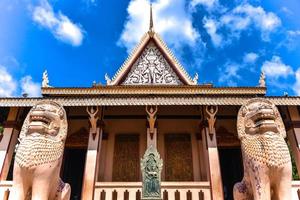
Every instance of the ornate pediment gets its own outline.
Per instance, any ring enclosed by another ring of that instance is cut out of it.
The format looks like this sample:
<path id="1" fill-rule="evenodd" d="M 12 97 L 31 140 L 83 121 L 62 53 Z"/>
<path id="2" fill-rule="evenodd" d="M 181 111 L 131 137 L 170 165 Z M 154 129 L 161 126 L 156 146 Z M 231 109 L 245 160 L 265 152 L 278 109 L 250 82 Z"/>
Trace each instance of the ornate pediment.
<path id="1" fill-rule="evenodd" d="M 178 61 L 167 46 L 159 36 L 158 34 L 150 30 L 142 37 L 140 42 L 129 56 L 124 63 L 119 69 L 112 79 L 106 74 L 105 78 L 108 85 L 196 85 L 198 77 L 197 73 L 193 79 L 192 79 Z"/>
<path id="2" fill-rule="evenodd" d="M 155 44 L 151 40 L 148 44 L 143 51 L 140 56 L 135 62 L 130 70 L 122 85 L 161 85 L 165 84 L 172 85 L 181 85 L 182 83 L 177 75 L 164 57 L 162 53 Z"/>

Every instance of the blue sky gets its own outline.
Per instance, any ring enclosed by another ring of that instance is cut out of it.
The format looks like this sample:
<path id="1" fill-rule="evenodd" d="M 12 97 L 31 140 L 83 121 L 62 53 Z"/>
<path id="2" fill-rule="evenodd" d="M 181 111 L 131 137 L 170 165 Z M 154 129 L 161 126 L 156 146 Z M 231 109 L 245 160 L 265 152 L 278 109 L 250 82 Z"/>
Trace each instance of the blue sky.
<path id="1" fill-rule="evenodd" d="M 48 70 L 50 85 L 57 87 L 90 87 L 93 81 L 105 84 L 104 76 L 106 72 L 111 78 L 127 57 L 129 53 L 149 27 L 149 1 L 145 0 L 41 0 L 0 0 L 0 96 L 19 96 L 24 92 L 32 96 L 39 96 L 43 70 Z M 279 0 L 273 1 L 251 0 L 237 0 L 233 1 L 219 0 L 152 0 L 153 5 L 154 25 L 155 31 L 159 33 L 191 76 L 199 73 L 199 84 L 206 83 L 212 83 L 216 86 L 257 86 L 261 70 L 265 71 L 268 90 L 268 95 L 283 95 L 284 91 L 291 95 L 300 95 L 300 19 L 300 0 Z"/>

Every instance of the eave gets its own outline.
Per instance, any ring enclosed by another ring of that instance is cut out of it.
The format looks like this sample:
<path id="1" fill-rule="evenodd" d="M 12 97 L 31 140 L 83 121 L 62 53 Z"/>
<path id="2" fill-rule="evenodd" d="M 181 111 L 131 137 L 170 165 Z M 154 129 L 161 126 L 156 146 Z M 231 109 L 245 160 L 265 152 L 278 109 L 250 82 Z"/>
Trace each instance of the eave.
<path id="1" fill-rule="evenodd" d="M 94 96 L 103 95 L 243 95 L 241 96 L 249 95 L 256 96 L 254 95 L 263 96 L 266 94 L 266 88 L 262 87 L 213 87 L 210 85 L 194 85 L 184 86 L 186 85 L 177 86 L 167 85 L 155 86 L 147 85 L 149 86 L 132 85 L 128 86 L 124 85 L 117 86 L 101 86 L 81 88 L 52 88 L 50 87 L 46 88 L 42 88 L 42 96 L 81 96 L 90 95 Z"/>
<path id="2" fill-rule="evenodd" d="M 229 97 L 211 96 L 207 96 L 187 95 L 183 96 L 177 95 L 159 96 L 155 95 L 138 97 L 140 96 L 131 96 L 129 95 L 125 97 L 115 96 L 108 95 L 110 96 L 92 97 L 55 97 L 33 98 L 0 98 L 0 107 L 31 107 L 40 101 L 49 100 L 55 101 L 59 103 L 64 106 L 72 107 L 85 106 L 135 106 L 156 105 L 160 106 L 179 105 L 183 105 L 187 106 L 194 105 L 208 105 L 231 106 L 240 106 L 253 97 L 245 96 L 233 96 Z M 300 97 L 262 97 L 271 101 L 278 106 L 296 106 L 300 105 Z"/>

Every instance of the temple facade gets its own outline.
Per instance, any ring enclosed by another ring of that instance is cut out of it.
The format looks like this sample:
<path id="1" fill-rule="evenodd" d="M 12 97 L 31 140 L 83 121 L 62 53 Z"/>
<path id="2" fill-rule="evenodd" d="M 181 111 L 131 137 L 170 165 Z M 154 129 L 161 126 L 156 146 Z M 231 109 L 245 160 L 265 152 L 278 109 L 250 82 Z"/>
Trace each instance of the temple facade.
<path id="1" fill-rule="evenodd" d="M 243 179 L 243 162 L 241 150 L 241 143 L 238 137 L 237 124 L 237 117 L 240 107 L 252 98 L 263 98 L 275 104 L 278 109 L 283 120 L 287 136 L 286 140 L 292 156 L 293 166 L 293 178 L 297 179 L 300 168 L 300 97 L 274 96 L 266 96 L 265 76 L 257 77 L 258 85 L 251 87 L 216 87 L 212 84 L 198 84 L 198 75 L 191 77 L 180 64 L 160 37 L 155 31 L 151 21 L 149 31 L 145 33 L 140 42 L 127 59 L 112 78 L 106 76 L 106 85 L 94 84 L 90 87 L 82 88 L 75 87 L 69 88 L 50 86 L 47 72 L 43 73 L 42 97 L 36 98 L 0 98 L 1 122 L 4 128 L 0 143 L 0 198 L 9 199 L 12 183 L 13 168 L 15 157 L 15 150 L 20 132 L 26 116 L 32 107 L 40 102 L 47 101 L 53 101 L 63 106 L 66 112 L 68 127 L 60 173 L 62 180 L 71 185 L 71 199 L 96 200 L 137 200 L 142 198 L 143 177 L 141 167 L 141 161 L 147 149 L 151 147 L 157 150 L 162 160 L 160 179 L 161 179 L 161 199 L 168 200 L 213 200 L 233 199 L 233 185 Z M 298 199 L 299 180 L 292 180 L 292 199 Z"/>

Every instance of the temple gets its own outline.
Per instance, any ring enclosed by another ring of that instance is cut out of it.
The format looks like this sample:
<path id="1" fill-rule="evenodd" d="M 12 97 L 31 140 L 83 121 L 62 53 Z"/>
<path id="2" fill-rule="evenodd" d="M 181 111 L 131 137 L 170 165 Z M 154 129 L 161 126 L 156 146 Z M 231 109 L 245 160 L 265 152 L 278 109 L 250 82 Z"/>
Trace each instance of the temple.
<path id="1" fill-rule="evenodd" d="M 94 84 L 90 87 L 54 87 L 49 80 L 47 72 L 43 73 L 42 97 L 36 98 L 23 97 L 5 98 L 0 98 L 0 124 L 4 125 L 0 140 L 0 199 L 9 199 L 12 183 L 12 177 L 15 158 L 15 150 L 21 128 L 30 109 L 35 105 L 45 101 L 54 101 L 65 108 L 68 127 L 61 166 L 60 175 L 63 181 L 71 185 L 71 199 L 96 200 L 137 200 L 142 199 L 142 189 L 145 183 L 141 168 L 143 156 L 148 148 L 154 148 L 159 154 L 161 159 L 159 180 L 148 187 L 161 190 L 161 199 L 168 200 L 233 200 L 233 190 L 234 184 L 242 180 L 244 172 L 240 141 L 238 136 L 237 123 L 238 110 L 251 98 L 261 98 L 276 105 L 284 124 L 293 165 L 292 199 L 298 199 L 298 191 L 300 183 L 297 171 L 300 171 L 300 97 L 278 96 L 266 96 L 266 87 L 264 74 L 257 78 L 258 85 L 251 87 L 216 87 L 212 84 L 198 84 L 198 75 L 191 77 L 175 57 L 159 35 L 155 31 L 151 13 L 149 30 L 145 33 L 136 47 L 112 78 L 106 75 L 106 85 Z"/>

